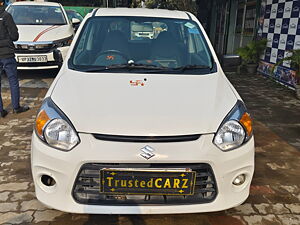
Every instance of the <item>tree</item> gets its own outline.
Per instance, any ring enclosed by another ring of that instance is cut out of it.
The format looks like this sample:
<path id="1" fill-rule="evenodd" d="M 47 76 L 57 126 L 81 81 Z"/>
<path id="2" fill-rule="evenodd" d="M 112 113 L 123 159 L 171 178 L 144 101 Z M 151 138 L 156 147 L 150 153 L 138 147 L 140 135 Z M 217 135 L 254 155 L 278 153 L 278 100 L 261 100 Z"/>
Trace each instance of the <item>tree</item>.
<path id="1" fill-rule="evenodd" d="M 141 0 L 132 0 L 131 4 L 131 8 L 134 8 L 141 7 Z"/>
<path id="2" fill-rule="evenodd" d="M 145 4 L 147 8 L 156 8 L 165 9 L 176 10 L 187 11 L 191 12 L 196 15 L 197 13 L 197 7 L 194 1 L 192 0 L 145 0 Z M 134 0 L 132 3 L 132 7 L 139 7 L 141 4 L 141 0 Z"/>

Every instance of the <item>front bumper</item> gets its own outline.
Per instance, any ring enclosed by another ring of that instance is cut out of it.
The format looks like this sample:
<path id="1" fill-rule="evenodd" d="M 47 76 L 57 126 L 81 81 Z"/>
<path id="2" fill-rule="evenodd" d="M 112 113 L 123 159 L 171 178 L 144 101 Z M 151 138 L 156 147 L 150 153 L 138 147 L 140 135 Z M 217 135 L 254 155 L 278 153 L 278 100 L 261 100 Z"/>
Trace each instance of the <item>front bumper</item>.
<path id="1" fill-rule="evenodd" d="M 44 69 L 56 69 L 60 67 L 59 62 L 56 62 L 54 58 L 53 50 L 49 51 L 51 52 L 39 53 L 41 52 L 35 52 L 33 51 L 29 53 L 16 53 L 16 58 L 15 56 L 18 65 L 18 69 L 23 70 L 30 70 L 37 69 L 35 70 Z M 47 58 L 47 62 L 27 63 L 23 63 L 19 62 L 19 57 L 30 57 L 33 56 L 46 56 Z M 61 52 L 63 59 L 65 58 L 69 49 L 69 45 L 65 47 L 57 48 L 57 50 L 59 50 Z"/>
<path id="2" fill-rule="evenodd" d="M 104 214 L 153 214 L 186 213 L 207 212 L 224 210 L 238 205 L 245 201 L 249 194 L 249 190 L 254 170 L 254 138 L 252 138 L 244 145 L 238 149 L 228 152 L 223 152 L 216 147 L 212 142 L 214 134 L 202 135 L 198 140 L 186 142 L 164 143 L 151 143 L 150 145 L 155 149 L 156 156 L 147 161 L 140 156 L 140 149 L 147 145 L 144 143 L 130 143 L 103 141 L 95 139 L 92 135 L 86 134 L 79 134 L 81 143 L 69 152 L 63 152 L 52 148 L 43 143 L 34 133 L 32 140 L 32 154 L 31 159 L 33 176 L 37 197 L 41 202 L 50 207 L 63 211 L 75 213 Z M 160 163 L 169 164 L 182 163 L 186 164 L 193 163 L 205 163 L 210 165 L 214 173 L 218 189 L 218 193 L 215 199 L 211 203 L 192 204 L 128 205 L 95 205 L 81 204 L 77 203 L 73 197 L 72 191 L 78 174 L 82 166 L 89 163 L 150 164 Z M 57 183 L 53 186 L 49 188 L 41 183 L 41 175 L 47 175 L 53 177 Z M 232 183 L 235 177 L 241 173 L 246 174 L 246 182 L 240 186 L 234 186 Z"/>

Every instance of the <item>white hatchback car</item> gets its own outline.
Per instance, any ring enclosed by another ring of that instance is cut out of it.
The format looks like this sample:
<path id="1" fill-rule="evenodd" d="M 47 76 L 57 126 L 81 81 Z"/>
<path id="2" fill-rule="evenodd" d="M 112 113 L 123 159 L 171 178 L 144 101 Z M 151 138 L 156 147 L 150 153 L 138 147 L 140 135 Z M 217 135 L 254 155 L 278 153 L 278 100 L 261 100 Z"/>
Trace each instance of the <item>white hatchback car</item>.
<path id="1" fill-rule="evenodd" d="M 7 10 L 12 16 L 19 30 L 19 40 L 15 42 L 16 52 L 16 59 L 18 63 L 18 69 L 51 69 L 60 67 L 61 62 L 58 61 L 59 57 L 57 55 L 61 54 L 63 59 L 65 57 L 74 36 L 74 29 L 71 22 L 68 19 L 63 7 L 59 3 L 45 2 L 33 2 L 25 1 L 23 2 L 16 2 L 8 6 Z M 80 20 L 74 19 L 74 23 L 80 23 Z"/>
<path id="2" fill-rule="evenodd" d="M 104 214 L 149 214 L 206 212 L 228 209 L 244 202 L 248 196 L 254 169 L 254 142 L 251 119 L 242 100 L 225 76 L 215 53 L 203 28 L 195 16 L 186 12 L 162 10 L 116 8 L 118 9 L 96 9 L 85 18 L 76 34 L 65 62 L 47 94 L 36 119 L 35 130 L 32 137 L 32 170 L 37 198 L 49 207 L 68 212 Z M 154 38 L 143 37 L 136 38 L 132 30 L 138 23 L 139 27 L 152 25 L 154 30 Z"/>

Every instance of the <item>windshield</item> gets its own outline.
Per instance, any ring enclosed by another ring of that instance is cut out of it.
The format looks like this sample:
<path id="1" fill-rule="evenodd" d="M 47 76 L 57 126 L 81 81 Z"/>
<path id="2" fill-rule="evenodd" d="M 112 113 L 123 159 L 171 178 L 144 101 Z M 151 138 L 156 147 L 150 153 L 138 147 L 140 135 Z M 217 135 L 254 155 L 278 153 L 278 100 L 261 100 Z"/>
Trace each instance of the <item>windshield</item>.
<path id="1" fill-rule="evenodd" d="M 195 22 L 188 20 L 161 18 L 135 17 L 95 17 L 87 21 L 77 41 L 69 61 L 69 65 L 71 69 L 87 71 L 95 71 L 103 69 L 126 69 L 131 68 L 153 70 L 158 71 L 157 68 L 165 69 L 165 71 L 180 69 L 184 69 L 184 71 L 201 70 L 211 70 L 214 65 L 211 55 L 204 37 L 199 27 Z"/>
<path id="2" fill-rule="evenodd" d="M 14 20 L 17 25 L 64 25 L 66 24 L 66 20 L 62 11 L 61 7 L 56 6 L 24 5 L 13 5 L 9 7 L 7 11 L 11 14 Z"/>

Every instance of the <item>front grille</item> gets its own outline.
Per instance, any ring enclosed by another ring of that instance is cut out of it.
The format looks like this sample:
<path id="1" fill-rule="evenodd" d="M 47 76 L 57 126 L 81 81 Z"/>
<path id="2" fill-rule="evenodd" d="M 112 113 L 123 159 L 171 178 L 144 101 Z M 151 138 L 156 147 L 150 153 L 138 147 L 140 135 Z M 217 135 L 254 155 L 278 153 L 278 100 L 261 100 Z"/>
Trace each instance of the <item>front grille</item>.
<path id="1" fill-rule="evenodd" d="M 54 50 L 55 48 L 55 44 L 51 43 L 45 44 L 31 43 L 33 44 L 25 44 L 15 43 L 15 52 L 19 54 L 31 54 L 44 53 L 48 53 Z"/>
<path id="2" fill-rule="evenodd" d="M 37 49 L 33 50 L 23 49 L 17 49 L 16 48 L 15 53 L 20 54 L 30 54 L 35 55 L 33 54 L 50 53 L 52 51 L 53 51 L 54 48 L 46 48 L 44 49 Z"/>
<path id="3" fill-rule="evenodd" d="M 197 204 L 213 202 L 217 195 L 217 186 L 212 169 L 209 164 L 109 164 L 89 163 L 82 166 L 75 181 L 72 194 L 75 201 L 81 204 L 96 205 L 146 205 L 153 204 L 157 205 L 164 204 Z M 196 184 L 194 192 L 194 195 L 185 196 L 165 195 L 160 196 L 148 195 L 109 195 L 100 193 L 100 180 L 99 178 L 100 170 L 104 168 L 189 168 L 196 172 Z"/>
<path id="4" fill-rule="evenodd" d="M 17 65 L 20 67 L 35 67 L 50 66 L 58 66 L 58 62 L 52 61 L 47 61 L 49 62 L 44 62 L 28 63 L 19 63 L 18 61 Z"/>
<path id="5" fill-rule="evenodd" d="M 97 134 L 93 134 L 94 137 L 99 140 L 109 141 L 122 142 L 128 142 L 151 143 L 173 142 L 181 142 L 194 141 L 200 138 L 200 134 L 186 135 L 166 136 L 131 136 L 117 135 Z"/>

